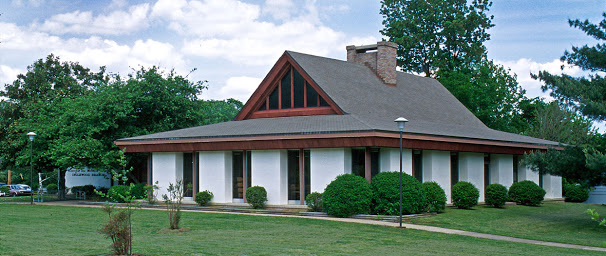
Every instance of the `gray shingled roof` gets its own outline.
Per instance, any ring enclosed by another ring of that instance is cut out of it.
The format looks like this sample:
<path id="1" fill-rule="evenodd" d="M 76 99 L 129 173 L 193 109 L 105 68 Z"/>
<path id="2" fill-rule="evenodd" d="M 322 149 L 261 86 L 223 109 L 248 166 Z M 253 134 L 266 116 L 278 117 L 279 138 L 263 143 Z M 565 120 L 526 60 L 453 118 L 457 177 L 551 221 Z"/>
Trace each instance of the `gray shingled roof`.
<path id="1" fill-rule="evenodd" d="M 242 120 L 215 124 L 121 139 L 118 141 L 149 140 L 164 140 L 168 139 L 279 135 L 378 131 L 399 132 L 393 120 L 401 116 L 409 120 L 405 129 L 405 133 L 465 138 L 473 138 L 509 142 L 548 145 L 558 145 L 555 142 L 494 130 L 487 127 L 478 119 L 447 90 L 437 80 L 399 72 L 396 88 L 387 86 L 366 66 L 349 62 L 287 51 L 294 60 L 341 109 L 346 115 L 299 116 Z"/>

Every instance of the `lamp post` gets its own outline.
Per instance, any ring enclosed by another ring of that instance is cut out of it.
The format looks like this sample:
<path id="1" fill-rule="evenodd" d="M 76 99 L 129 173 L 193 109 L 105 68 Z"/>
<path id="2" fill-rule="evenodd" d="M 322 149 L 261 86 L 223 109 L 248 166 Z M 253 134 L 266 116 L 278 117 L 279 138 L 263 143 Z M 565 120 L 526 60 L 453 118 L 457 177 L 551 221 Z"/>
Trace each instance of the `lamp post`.
<path id="1" fill-rule="evenodd" d="M 399 186 L 400 184 L 399 191 L 400 196 L 399 213 L 399 227 L 402 228 L 402 200 L 403 202 L 402 195 L 402 177 L 403 173 L 402 168 L 403 155 L 402 136 L 405 125 L 405 123 L 409 121 L 408 120 L 402 117 L 400 117 L 395 120 L 394 120 L 397 124 L 398 128 L 400 132 L 399 149 L 400 147 L 400 158 L 399 165 L 400 177 Z"/>
<path id="2" fill-rule="evenodd" d="M 30 191 L 31 203 L 33 206 L 33 142 L 34 138 L 36 135 L 36 133 L 32 132 L 27 133 L 28 136 L 30 141 Z"/>

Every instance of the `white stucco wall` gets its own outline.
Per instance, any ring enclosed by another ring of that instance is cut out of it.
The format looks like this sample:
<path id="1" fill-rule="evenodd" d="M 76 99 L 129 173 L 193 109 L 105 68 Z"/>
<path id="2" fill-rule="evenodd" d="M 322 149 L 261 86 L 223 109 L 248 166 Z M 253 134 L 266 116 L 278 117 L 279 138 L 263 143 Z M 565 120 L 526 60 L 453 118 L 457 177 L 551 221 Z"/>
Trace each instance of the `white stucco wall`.
<path id="1" fill-rule="evenodd" d="M 459 181 L 466 181 L 471 183 L 480 190 L 479 202 L 484 202 L 484 193 L 483 189 L 484 187 L 484 153 L 477 153 L 461 152 L 459 155 Z"/>
<path id="2" fill-rule="evenodd" d="M 399 148 L 381 148 L 380 155 L 380 172 L 399 172 Z M 412 151 L 409 149 L 403 149 L 402 160 L 403 158 L 403 163 L 402 167 L 404 172 L 412 176 Z"/>
<path id="3" fill-rule="evenodd" d="M 526 180 L 530 180 L 536 183 L 537 184 L 539 184 L 539 176 L 538 172 L 536 172 L 532 171 L 532 169 L 522 164 L 519 165 L 518 174 L 518 179 L 519 181 Z"/>
<path id="4" fill-rule="evenodd" d="M 423 167 L 423 182 L 431 181 L 435 181 L 443 188 L 445 192 L 447 197 L 447 201 L 450 202 L 451 195 L 450 182 L 450 178 L 451 174 L 450 169 L 450 151 L 424 150 L 422 155 Z"/>
<path id="5" fill-rule="evenodd" d="M 512 185 L 513 181 L 513 155 L 503 154 L 491 154 L 490 161 L 490 184 L 500 184 L 505 186 L 508 188 Z"/>
<path id="6" fill-rule="evenodd" d="M 222 203 L 227 203 L 232 202 L 232 151 L 206 151 L 204 152 L 199 152 L 199 181 L 200 191 L 208 190 L 212 192 L 214 195 L 211 202 Z"/>
<path id="7" fill-rule="evenodd" d="M 154 182 L 158 181 L 158 185 L 160 188 L 158 191 L 158 200 L 162 200 L 162 195 L 167 194 L 167 189 L 170 183 L 175 184 L 178 179 L 182 179 L 182 170 L 183 154 L 176 152 L 153 152 L 152 155 L 152 175 Z"/>
<path id="8" fill-rule="evenodd" d="M 347 150 L 343 148 L 330 148 L 328 149 L 311 149 L 310 152 L 311 185 L 311 192 L 323 192 L 327 185 L 339 175 L 346 173 L 346 170 L 351 173 L 351 152 L 347 158 L 346 154 Z"/>
<path id="9" fill-rule="evenodd" d="M 543 175 L 543 188 L 545 189 L 546 193 L 545 198 L 562 198 L 562 189 L 561 184 L 562 182 L 561 177 L 547 174 Z"/>
<path id="10" fill-rule="evenodd" d="M 266 189 L 268 196 L 268 200 L 267 204 L 288 204 L 287 195 L 287 150 L 258 150 L 251 153 L 251 166 L 252 178 L 251 182 L 252 186 L 261 186 Z"/>

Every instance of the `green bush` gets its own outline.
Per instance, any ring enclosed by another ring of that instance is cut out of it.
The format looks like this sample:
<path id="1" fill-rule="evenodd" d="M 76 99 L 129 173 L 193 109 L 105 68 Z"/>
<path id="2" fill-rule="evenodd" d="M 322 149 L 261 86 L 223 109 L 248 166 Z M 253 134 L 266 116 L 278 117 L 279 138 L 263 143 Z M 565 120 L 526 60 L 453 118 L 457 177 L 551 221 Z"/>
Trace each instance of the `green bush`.
<path id="1" fill-rule="evenodd" d="M 254 186 L 247 189 L 246 190 L 246 199 L 247 201 L 253 208 L 258 209 L 263 209 L 267 200 L 267 193 L 264 187 L 258 186 Z"/>
<path id="2" fill-rule="evenodd" d="M 487 186 L 485 193 L 485 203 L 494 207 L 499 208 L 503 207 L 508 200 L 508 192 L 507 188 L 503 185 L 499 184 L 491 184 Z"/>
<path id="3" fill-rule="evenodd" d="M 442 212 L 445 210 L 447 198 L 445 192 L 438 183 L 434 181 L 429 181 L 431 182 L 426 182 L 422 183 L 422 187 L 425 192 L 427 201 L 427 212 Z"/>
<path id="4" fill-rule="evenodd" d="M 376 175 L 371 181 L 372 195 L 372 205 L 373 213 L 383 215 L 399 215 L 399 202 L 400 196 L 399 192 L 400 172 L 383 172 Z M 402 176 L 402 210 L 403 214 L 412 214 L 419 213 L 425 210 L 426 206 L 426 197 L 425 192 L 418 180 L 410 175 L 403 173 Z"/>
<path id="5" fill-rule="evenodd" d="M 88 184 L 90 185 L 79 186 L 75 186 L 71 188 L 71 192 L 74 193 L 80 191 L 84 192 L 87 197 L 89 197 L 97 194 L 94 192 L 95 188 L 95 186 Z"/>
<path id="6" fill-rule="evenodd" d="M 460 181 L 454 185 L 452 191 L 452 201 L 455 206 L 461 209 L 469 209 L 474 206 L 477 205 L 479 197 L 479 190 L 472 184 L 468 182 L 464 181 Z"/>
<path id="7" fill-rule="evenodd" d="M 143 199 L 147 198 L 147 191 L 145 187 L 147 185 L 144 183 L 138 183 L 137 185 L 136 183 L 131 191 L 131 195 L 136 199 Z"/>
<path id="8" fill-rule="evenodd" d="M 7 186 L 0 186 L 0 192 L 4 192 L 7 196 L 10 194 L 10 188 Z"/>
<path id="9" fill-rule="evenodd" d="M 589 197 L 589 188 L 583 186 L 579 184 L 571 184 L 567 186 L 567 187 L 565 195 L 565 201 L 570 202 L 586 202 Z"/>
<path id="10" fill-rule="evenodd" d="M 534 206 L 538 205 L 543 201 L 546 191 L 542 188 L 532 181 L 525 180 L 523 181 L 513 183 L 509 190 L 509 198 L 513 201 L 523 205 Z"/>
<path id="11" fill-rule="evenodd" d="M 53 194 L 57 193 L 58 189 L 58 185 L 56 184 L 50 184 L 46 186 L 46 189 L 47 193 Z"/>
<path id="12" fill-rule="evenodd" d="M 207 190 L 204 190 L 206 191 L 198 192 L 195 196 L 195 202 L 199 204 L 201 206 L 205 206 L 210 202 L 214 195 L 213 194 L 213 193 Z"/>
<path id="13" fill-rule="evenodd" d="M 305 201 L 306 205 L 309 207 L 310 211 L 317 212 L 321 212 L 322 210 L 322 193 L 316 192 L 314 192 L 307 195 Z"/>
<path id="14" fill-rule="evenodd" d="M 325 212 L 330 215 L 340 217 L 345 217 L 357 214 L 366 214 L 370 213 L 372 193 L 370 184 L 362 177 L 351 174 L 344 174 L 336 177 L 325 189 L 322 195 L 322 207 Z"/>
<path id="15" fill-rule="evenodd" d="M 126 198 L 129 191 L 129 186 L 123 185 L 115 185 L 110 188 L 107 193 L 107 196 L 111 202 L 122 203 L 126 202 L 125 201 L 125 196 Z"/>

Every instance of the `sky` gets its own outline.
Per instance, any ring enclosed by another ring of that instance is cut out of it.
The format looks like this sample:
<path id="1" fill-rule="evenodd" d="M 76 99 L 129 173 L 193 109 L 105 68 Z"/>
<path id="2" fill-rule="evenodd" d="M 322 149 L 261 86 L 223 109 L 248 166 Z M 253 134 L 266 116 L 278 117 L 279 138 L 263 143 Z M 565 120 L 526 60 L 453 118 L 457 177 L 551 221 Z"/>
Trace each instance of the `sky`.
<path id="1" fill-rule="evenodd" d="M 205 99 L 235 98 L 245 102 L 285 50 L 289 50 L 344 60 L 346 59 L 345 46 L 373 44 L 383 39 L 380 33 L 383 17 L 379 14 L 380 1 L 364 0 L 111 0 L 0 0 L 0 89 L 15 80 L 18 74 L 26 72 L 28 66 L 52 53 L 64 61 L 77 62 L 96 71 L 101 66 L 106 66 L 109 72 L 125 75 L 143 67 L 158 66 L 167 72 L 173 69 L 193 81 L 207 81 L 208 88 L 200 96 Z M 495 27 L 490 29 L 491 39 L 486 43 L 489 58 L 510 69 L 530 97 L 543 97 L 549 100 L 548 92 L 541 92 L 541 83 L 530 78 L 530 74 L 542 70 L 579 76 L 587 74 L 575 67 L 566 67 L 562 72 L 559 59 L 564 51 L 576 45 L 593 44 L 597 43 L 579 30 L 569 27 L 568 19 L 588 19 L 594 23 L 602 21 L 602 12 L 606 11 L 606 2 L 602 0 L 496 0 L 489 13 L 494 16 Z"/>

